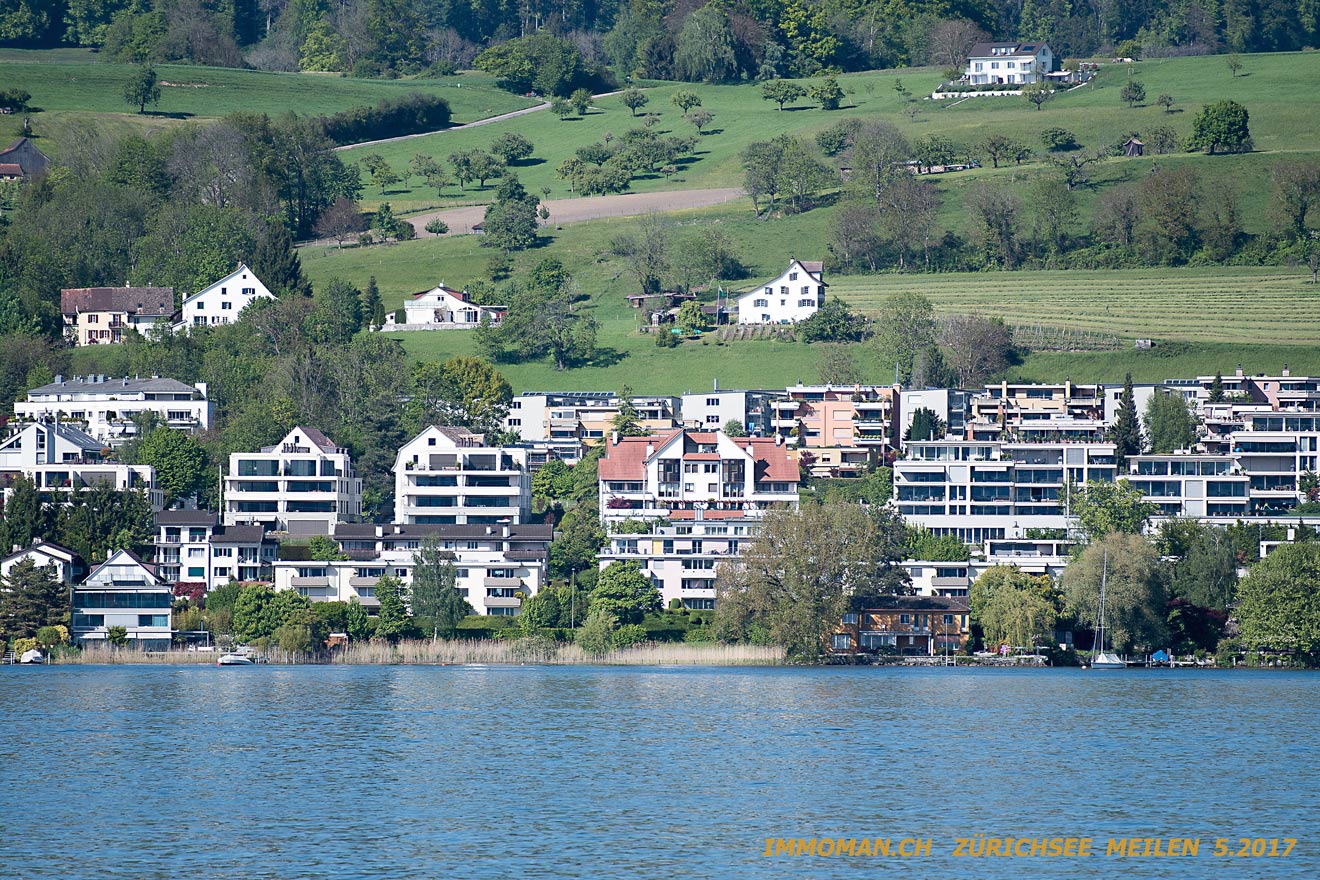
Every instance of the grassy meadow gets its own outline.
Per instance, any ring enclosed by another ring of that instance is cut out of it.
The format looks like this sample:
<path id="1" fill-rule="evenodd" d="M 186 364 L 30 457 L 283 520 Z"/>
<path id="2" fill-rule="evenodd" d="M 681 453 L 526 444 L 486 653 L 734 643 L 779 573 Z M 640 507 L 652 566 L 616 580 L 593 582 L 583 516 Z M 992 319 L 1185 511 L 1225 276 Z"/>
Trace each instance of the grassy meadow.
<path id="1" fill-rule="evenodd" d="M 278 73 L 162 63 L 156 67 L 161 84 L 161 102 L 139 115 L 122 100 L 123 85 L 133 68 L 127 65 L 102 62 L 89 50 L 40 51 L 0 49 L 0 82 L 5 87 L 20 87 L 32 94 L 32 125 L 43 151 L 58 158 L 64 144 L 87 129 L 124 134 L 156 130 L 183 120 L 207 120 L 240 111 L 278 115 L 291 110 L 301 114 L 326 114 L 415 92 L 438 95 L 449 101 L 455 125 L 530 106 L 533 102 L 494 87 L 493 79 L 479 72 L 432 79 L 398 80 L 354 79 L 331 74 Z M 22 134 L 22 115 L 0 116 L 0 138 Z"/>
<path id="2" fill-rule="evenodd" d="M 960 143 L 976 141 L 995 131 L 1012 135 L 1040 149 L 1039 132 L 1046 127 L 1066 127 L 1088 148 L 1121 141 L 1129 133 L 1167 125 L 1185 139 L 1200 105 L 1230 97 L 1248 107 L 1257 151 L 1315 151 L 1314 120 L 1320 118 L 1320 95 L 1305 86 L 1320 77 L 1320 53 L 1283 53 L 1245 56 L 1244 72 L 1232 78 L 1221 56 L 1152 60 L 1131 65 L 1131 76 L 1145 83 L 1148 105 L 1129 108 L 1118 97 L 1129 74 L 1128 65 L 1106 65 L 1091 84 L 1056 96 L 1039 111 L 1018 97 L 925 100 L 941 78 L 933 69 L 913 69 L 847 74 L 839 79 L 848 95 L 840 111 L 826 112 L 806 100 L 781 112 L 760 97 L 759 84 L 718 86 L 671 83 L 654 84 L 645 89 L 651 101 L 641 111 L 660 113 L 657 131 L 688 135 L 696 132 L 670 100 L 679 89 L 695 90 L 714 117 L 693 158 L 669 181 L 657 173 L 633 180 L 633 191 L 731 186 L 742 182 L 738 155 L 748 144 L 786 131 L 809 138 L 842 118 L 885 119 L 914 139 L 940 134 Z M 640 124 L 616 96 L 602 98 L 585 117 L 561 120 L 545 111 L 474 129 L 443 132 L 403 142 L 345 151 L 346 159 L 379 152 L 399 171 L 419 152 L 443 162 L 453 151 L 486 148 L 503 131 L 518 131 L 535 144 L 534 156 L 515 167 L 520 179 L 533 193 L 549 187 L 552 199 L 569 196 L 568 184 L 554 176 L 555 167 L 577 148 Z M 383 193 L 368 184 L 362 201 L 368 207 L 387 199 L 397 212 L 489 200 L 493 183 L 484 191 L 452 185 L 439 194 L 416 179 Z M 1034 174 L 1041 167 L 1029 165 L 950 175 L 939 184 L 953 190 L 986 176 L 1011 180 Z M 1147 170 L 1154 158 L 1109 163 L 1096 171 L 1097 180 Z M 1238 160 L 1253 172 L 1262 156 L 1238 157 L 1158 157 L 1158 161 L 1214 162 L 1219 170 Z M 1175 97 L 1174 113 L 1167 113 L 1153 101 L 1164 92 Z M 913 97 L 907 100 L 894 89 L 899 80 Z M 921 108 L 914 121 L 902 111 L 911 105 Z M 1244 197 L 1255 191 L 1250 176 L 1243 181 Z"/>

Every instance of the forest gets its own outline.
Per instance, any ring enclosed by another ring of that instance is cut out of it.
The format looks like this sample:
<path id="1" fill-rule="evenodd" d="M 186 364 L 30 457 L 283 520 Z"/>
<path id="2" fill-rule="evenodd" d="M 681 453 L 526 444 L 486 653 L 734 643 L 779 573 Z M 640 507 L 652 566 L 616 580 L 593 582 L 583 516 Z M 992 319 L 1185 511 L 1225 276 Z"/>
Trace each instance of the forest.
<path id="1" fill-rule="evenodd" d="M 229 67 L 344 72 L 359 76 L 443 74 L 471 66 L 483 51 L 517 38 L 543 33 L 565 41 L 588 69 L 612 68 L 616 76 L 715 82 L 811 75 L 831 68 L 844 71 L 911 66 L 956 67 L 970 42 L 985 38 L 1045 40 L 1064 58 L 1112 55 L 1147 58 L 1222 52 L 1288 51 L 1320 46 L 1320 0 L 1006 0 L 708 0 L 305 0 L 0 0 L 0 43 L 27 48 L 78 46 L 97 48 L 107 59 L 123 61 L 184 61 Z"/>

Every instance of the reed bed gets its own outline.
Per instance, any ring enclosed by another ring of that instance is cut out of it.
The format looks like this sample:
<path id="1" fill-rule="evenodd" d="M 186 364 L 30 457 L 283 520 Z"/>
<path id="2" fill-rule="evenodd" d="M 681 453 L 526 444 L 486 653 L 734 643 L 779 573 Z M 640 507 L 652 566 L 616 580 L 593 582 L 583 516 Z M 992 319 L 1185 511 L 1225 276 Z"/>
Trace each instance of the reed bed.
<path id="1" fill-rule="evenodd" d="M 130 647 L 116 648 L 106 645 L 88 645 L 79 650 L 69 650 L 57 651 L 50 659 L 51 664 L 68 665 L 89 665 L 112 664 L 121 665 L 138 664 L 168 665 L 195 664 L 201 665 L 215 664 L 222 652 L 169 651 L 165 652 L 145 652 Z"/>
<path id="2" fill-rule="evenodd" d="M 678 665 L 683 666 L 756 666 L 782 665 L 786 662 L 783 650 L 776 647 L 741 645 L 703 645 L 684 643 L 656 643 L 634 646 L 598 655 L 588 653 L 576 644 L 554 642 L 547 639 L 530 638 L 510 641 L 472 640 L 405 641 L 395 645 L 372 643 L 354 645 L 333 655 L 330 662 L 340 664 L 466 665 L 473 664 L 617 665 L 638 666 Z"/>

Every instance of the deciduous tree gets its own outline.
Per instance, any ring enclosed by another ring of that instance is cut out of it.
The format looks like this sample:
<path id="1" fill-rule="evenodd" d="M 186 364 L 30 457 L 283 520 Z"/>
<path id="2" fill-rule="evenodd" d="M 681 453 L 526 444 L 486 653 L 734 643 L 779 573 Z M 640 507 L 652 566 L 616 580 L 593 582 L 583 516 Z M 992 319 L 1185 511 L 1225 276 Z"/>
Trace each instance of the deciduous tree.
<path id="1" fill-rule="evenodd" d="M 472 608 L 456 587 L 457 570 L 453 563 L 453 553 L 441 549 L 439 537 L 430 536 L 423 539 L 418 550 L 414 552 L 414 565 L 411 586 L 411 602 L 413 615 L 432 622 L 434 640 L 443 629 L 451 639 L 455 635 L 459 623 L 472 612 Z"/>
<path id="2" fill-rule="evenodd" d="M 1166 572 L 1153 546 L 1143 537 L 1133 534 L 1111 534 L 1090 546 L 1069 564 L 1061 578 L 1068 606 L 1080 620 L 1095 627 L 1098 622 L 1099 597 L 1102 575 L 1105 582 L 1105 629 L 1108 642 L 1121 651 L 1152 651 L 1163 646 L 1168 636 L 1166 621 L 1167 593 L 1165 585 Z"/>

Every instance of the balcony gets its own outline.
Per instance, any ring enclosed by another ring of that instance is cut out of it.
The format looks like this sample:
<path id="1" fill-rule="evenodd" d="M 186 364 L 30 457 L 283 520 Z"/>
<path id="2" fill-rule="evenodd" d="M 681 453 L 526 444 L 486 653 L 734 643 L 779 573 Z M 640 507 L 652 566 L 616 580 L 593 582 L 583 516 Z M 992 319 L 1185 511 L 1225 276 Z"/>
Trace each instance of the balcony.
<path id="1" fill-rule="evenodd" d="M 488 589 L 520 589 L 524 586 L 523 581 L 519 578 L 487 577 L 483 579 L 483 586 Z"/>

